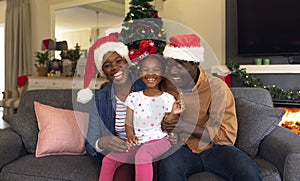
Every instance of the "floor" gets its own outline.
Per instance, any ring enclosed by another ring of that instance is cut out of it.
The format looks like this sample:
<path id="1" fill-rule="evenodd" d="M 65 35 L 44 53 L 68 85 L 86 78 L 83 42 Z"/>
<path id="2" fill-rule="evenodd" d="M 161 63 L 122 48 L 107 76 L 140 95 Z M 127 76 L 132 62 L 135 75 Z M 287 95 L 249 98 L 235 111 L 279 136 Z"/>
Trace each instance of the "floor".
<path id="1" fill-rule="evenodd" d="M 0 111 L 0 129 L 4 129 L 5 128 L 10 126 L 2 119 L 3 115 L 3 109 L 1 106 Z"/>

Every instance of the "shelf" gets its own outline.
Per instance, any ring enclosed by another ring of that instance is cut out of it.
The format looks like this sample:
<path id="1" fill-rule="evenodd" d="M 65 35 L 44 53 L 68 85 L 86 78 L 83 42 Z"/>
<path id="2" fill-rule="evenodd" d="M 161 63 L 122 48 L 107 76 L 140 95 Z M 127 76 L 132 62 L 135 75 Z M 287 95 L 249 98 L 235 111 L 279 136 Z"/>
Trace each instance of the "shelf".
<path id="1" fill-rule="evenodd" d="M 245 68 L 247 73 L 256 74 L 300 74 L 300 64 L 276 64 L 272 65 L 240 65 L 240 68 Z"/>
<path id="2" fill-rule="evenodd" d="M 83 78 L 67 77 L 55 77 L 37 76 L 29 76 L 28 79 L 28 86 L 27 90 L 42 89 L 82 89 L 83 87 Z M 102 78 L 94 78 L 91 82 L 89 86 L 89 88 L 94 89 L 100 89 L 102 83 L 106 82 L 106 79 Z"/>

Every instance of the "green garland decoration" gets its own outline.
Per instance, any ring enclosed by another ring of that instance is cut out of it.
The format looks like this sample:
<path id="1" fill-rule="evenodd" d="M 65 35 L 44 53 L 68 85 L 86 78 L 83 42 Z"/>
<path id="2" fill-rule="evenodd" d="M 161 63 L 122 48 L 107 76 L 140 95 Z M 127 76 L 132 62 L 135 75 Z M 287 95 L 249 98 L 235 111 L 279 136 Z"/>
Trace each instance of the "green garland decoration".
<path id="1" fill-rule="evenodd" d="M 228 69 L 230 70 L 232 75 L 234 76 L 243 83 L 243 85 L 250 87 L 256 87 L 263 88 L 269 91 L 273 99 L 273 100 L 286 101 L 288 100 L 293 102 L 300 103 L 300 89 L 295 89 L 285 90 L 275 85 L 263 85 L 258 78 L 248 73 L 247 73 L 245 68 L 240 68 L 240 66 L 234 61 L 232 61 L 227 64 Z"/>

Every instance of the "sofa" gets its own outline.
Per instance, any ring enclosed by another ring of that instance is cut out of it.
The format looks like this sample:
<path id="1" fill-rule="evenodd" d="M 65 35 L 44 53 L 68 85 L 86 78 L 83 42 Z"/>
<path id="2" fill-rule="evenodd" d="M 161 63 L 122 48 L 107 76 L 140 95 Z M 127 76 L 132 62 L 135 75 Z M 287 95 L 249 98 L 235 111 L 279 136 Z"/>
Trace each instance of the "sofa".
<path id="1" fill-rule="evenodd" d="M 76 90 L 32 90 L 24 93 L 21 98 L 18 110 L 16 114 L 5 117 L 5 120 L 9 123 L 11 127 L 0 130 L 0 180 L 8 181 L 11 180 L 73 180 L 98 180 L 100 166 L 98 160 L 85 154 L 77 155 L 52 155 L 40 157 L 36 157 L 35 150 L 38 138 L 39 129 L 36 121 L 36 117 L 34 107 L 34 101 L 49 105 L 58 108 L 79 110 L 84 112 L 88 112 L 90 106 L 80 104 L 75 101 Z M 300 137 L 285 128 L 277 126 L 285 111 L 273 107 L 272 98 L 267 90 L 258 88 L 235 87 L 231 89 L 235 96 L 239 128 L 236 146 L 247 153 L 253 159 L 260 169 L 263 180 L 267 180 L 274 181 L 278 180 L 293 181 L 300 181 Z M 223 180 L 222 178 L 208 172 L 193 174 L 188 179 L 189 181 L 204 180 Z"/>

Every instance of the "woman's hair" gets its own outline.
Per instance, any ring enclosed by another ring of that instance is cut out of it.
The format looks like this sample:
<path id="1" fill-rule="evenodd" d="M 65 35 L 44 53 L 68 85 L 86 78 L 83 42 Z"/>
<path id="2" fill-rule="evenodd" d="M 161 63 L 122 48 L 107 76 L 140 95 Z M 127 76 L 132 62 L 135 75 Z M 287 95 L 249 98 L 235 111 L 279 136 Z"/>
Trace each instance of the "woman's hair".
<path id="1" fill-rule="evenodd" d="M 151 54 L 149 55 L 148 55 L 142 58 L 138 63 L 138 67 L 142 68 L 141 67 L 143 62 L 146 60 L 151 58 L 159 61 L 162 67 L 162 72 L 164 73 L 166 66 L 166 62 L 165 58 L 161 55 L 155 54 Z"/>

